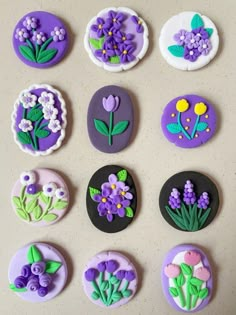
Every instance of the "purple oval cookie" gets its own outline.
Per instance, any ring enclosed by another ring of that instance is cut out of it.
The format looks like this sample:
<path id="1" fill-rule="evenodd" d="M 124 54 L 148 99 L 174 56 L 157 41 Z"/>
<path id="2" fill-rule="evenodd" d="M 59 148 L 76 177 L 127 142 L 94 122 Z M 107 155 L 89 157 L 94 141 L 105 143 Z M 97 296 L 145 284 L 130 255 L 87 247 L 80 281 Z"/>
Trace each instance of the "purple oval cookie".
<path id="1" fill-rule="evenodd" d="M 20 93 L 14 105 L 14 110 L 12 116 L 12 129 L 15 141 L 21 149 L 21 150 L 34 156 L 47 155 L 60 147 L 65 135 L 65 130 L 67 122 L 66 118 L 67 110 L 66 112 L 65 102 L 60 92 L 48 85 L 44 84 L 39 85 L 35 84 L 24 90 Z"/>
<path id="2" fill-rule="evenodd" d="M 132 299 L 136 292 L 138 280 L 137 272 L 134 266 L 126 257 L 119 253 L 114 251 L 106 251 L 98 254 L 88 262 L 84 271 L 82 279 L 84 290 L 89 299 L 95 304 L 102 307 L 112 308 L 116 308 L 127 303 Z"/>
<path id="3" fill-rule="evenodd" d="M 10 289 L 23 299 L 32 302 L 44 302 L 52 299 L 62 291 L 66 283 L 68 273 L 66 261 L 59 251 L 50 245 L 43 243 L 33 243 L 25 246 L 18 251 L 13 257 L 10 263 L 8 273 Z"/>
<path id="4" fill-rule="evenodd" d="M 168 253 L 163 262 L 161 275 L 163 292 L 167 300 L 172 307 L 179 311 L 186 312 L 193 312 L 201 310 L 209 303 L 212 293 L 213 287 L 212 270 L 209 262 L 203 251 L 196 247 L 191 245 L 180 245 L 175 247 Z"/>
<path id="5" fill-rule="evenodd" d="M 64 216 L 68 208 L 69 202 L 69 193 L 68 188 L 64 180 L 55 172 L 48 169 L 37 169 L 29 171 L 22 172 L 19 178 L 15 184 L 12 191 L 11 198 L 13 208 L 18 217 L 25 222 L 30 224 L 33 226 L 44 226 L 56 223 L 58 221 Z"/>
<path id="6" fill-rule="evenodd" d="M 42 11 L 35 11 L 27 14 L 18 22 L 14 30 L 13 37 L 13 44 L 15 52 L 20 59 L 26 64 L 32 67 L 39 68 L 47 68 L 59 63 L 67 51 L 68 45 L 68 33 L 64 25 L 58 17 L 50 13 Z"/>
<path id="7" fill-rule="evenodd" d="M 90 140 L 95 147 L 99 150 L 106 153 L 115 153 L 120 151 L 128 145 L 132 135 L 134 120 L 133 106 L 132 101 L 126 90 L 117 86 L 114 86 L 106 86 L 98 90 L 93 96 L 90 102 L 88 110 L 87 121 L 88 131 Z"/>
<path id="8" fill-rule="evenodd" d="M 212 105 L 205 99 L 199 96 L 190 94 L 190 95 L 179 96 L 168 103 L 164 110 L 161 121 L 162 130 L 167 139 L 172 142 L 177 146 L 185 148 L 192 148 L 197 147 L 203 144 L 209 140 L 215 133 L 217 120 L 216 113 Z"/>

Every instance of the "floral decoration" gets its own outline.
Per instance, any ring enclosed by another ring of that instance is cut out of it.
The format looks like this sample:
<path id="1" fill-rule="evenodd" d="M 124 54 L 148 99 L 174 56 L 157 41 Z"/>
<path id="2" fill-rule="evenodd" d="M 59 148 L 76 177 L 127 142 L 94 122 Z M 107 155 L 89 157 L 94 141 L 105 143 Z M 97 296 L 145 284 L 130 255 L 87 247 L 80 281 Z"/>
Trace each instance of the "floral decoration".
<path id="1" fill-rule="evenodd" d="M 122 218 L 126 216 L 129 217 L 133 217 L 134 215 L 133 209 L 130 207 L 131 201 L 133 197 L 132 193 L 129 192 L 130 188 L 125 182 L 127 178 L 127 170 L 120 170 L 116 175 L 114 174 L 109 175 L 108 182 L 103 183 L 101 186 L 101 190 L 96 189 L 98 188 L 89 187 L 90 196 L 94 201 L 98 203 L 97 209 L 99 216 L 104 217 L 111 223 L 115 218 L 116 215 Z"/>
<path id="2" fill-rule="evenodd" d="M 168 47 L 169 52 L 174 56 L 183 58 L 191 62 L 195 62 L 201 55 L 205 56 L 209 54 L 209 53 L 212 48 L 212 44 L 210 38 L 213 32 L 213 28 L 205 28 L 203 20 L 199 14 L 195 14 L 192 19 L 191 24 L 191 30 L 190 32 L 184 29 L 179 30 L 179 32 L 174 35 L 173 38 L 176 41 L 177 45 L 173 45 Z"/>
<path id="3" fill-rule="evenodd" d="M 27 264 L 21 267 L 21 271 L 19 276 L 15 278 L 14 282 L 9 285 L 10 289 L 16 292 L 25 292 L 29 291 L 37 293 L 40 297 L 44 297 L 49 293 L 51 289 L 53 284 L 54 276 L 63 263 L 49 260 L 45 261 L 43 258 L 41 253 L 35 245 L 31 245 L 28 250 L 27 257 Z"/>
<path id="4" fill-rule="evenodd" d="M 66 190 L 62 187 L 57 187 L 56 183 L 50 182 L 46 184 L 40 189 L 37 183 L 36 176 L 32 170 L 27 172 L 23 172 L 20 176 L 20 180 L 22 185 L 20 196 L 13 196 L 12 201 L 16 209 L 16 212 L 19 217 L 25 221 L 35 223 L 40 221 L 51 222 L 55 221 L 59 216 L 51 211 L 55 210 L 58 211 L 65 209 L 68 205 L 68 201 L 67 194 Z"/>
<path id="5" fill-rule="evenodd" d="M 86 281 L 90 282 L 94 290 L 91 295 L 92 299 L 96 300 L 100 299 L 105 306 L 110 306 L 118 302 L 124 298 L 129 298 L 133 294 L 132 290 L 128 289 L 129 285 L 136 277 L 136 273 L 132 270 L 125 270 L 119 269 L 119 263 L 115 260 L 101 261 L 95 268 L 90 268 L 86 270 L 84 274 Z"/>

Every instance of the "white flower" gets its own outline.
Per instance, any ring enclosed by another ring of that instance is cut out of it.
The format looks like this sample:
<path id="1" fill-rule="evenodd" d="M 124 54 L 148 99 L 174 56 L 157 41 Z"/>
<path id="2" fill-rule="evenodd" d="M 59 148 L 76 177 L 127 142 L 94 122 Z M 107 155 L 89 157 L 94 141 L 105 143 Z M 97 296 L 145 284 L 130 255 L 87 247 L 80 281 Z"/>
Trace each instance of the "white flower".
<path id="1" fill-rule="evenodd" d="M 27 186 L 31 184 L 34 184 L 36 181 L 36 176 L 34 172 L 32 171 L 24 171 L 26 172 L 22 172 L 20 176 L 20 181 L 22 185 Z"/>
<path id="2" fill-rule="evenodd" d="M 60 130 L 61 130 L 61 128 L 60 121 L 58 120 L 50 120 L 49 125 L 48 123 L 48 128 L 54 133 L 55 133 Z"/>
<path id="3" fill-rule="evenodd" d="M 32 94 L 29 92 L 27 92 L 20 96 L 20 102 L 23 106 L 23 107 L 27 109 L 27 108 L 32 107 L 36 105 L 37 97 L 36 95 Z"/>
<path id="4" fill-rule="evenodd" d="M 22 119 L 19 125 L 18 125 L 20 129 L 24 132 L 31 131 L 33 128 L 32 122 L 31 121 L 26 119 Z"/>
<path id="5" fill-rule="evenodd" d="M 67 194 L 65 189 L 63 188 L 58 188 L 55 193 L 55 194 L 58 199 L 62 199 L 66 197 Z"/>
<path id="6" fill-rule="evenodd" d="M 43 185 L 43 191 L 45 195 L 49 197 L 53 197 L 56 191 L 57 187 L 57 186 L 54 182 L 50 182 L 47 184 Z"/>
<path id="7" fill-rule="evenodd" d="M 58 112 L 58 109 L 53 106 L 54 105 L 48 104 L 44 106 L 42 110 L 44 115 L 44 118 L 47 120 L 55 120 L 57 116 Z"/>
<path id="8" fill-rule="evenodd" d="M 54 95 L 52 93 L 48 93 L 45 91 L 41 93 L 41 95 L 38 100 L 39 103 L 42 104 L 43 107 L 47 105 L 54 105 L 55 101 L 54 100 Z"/>

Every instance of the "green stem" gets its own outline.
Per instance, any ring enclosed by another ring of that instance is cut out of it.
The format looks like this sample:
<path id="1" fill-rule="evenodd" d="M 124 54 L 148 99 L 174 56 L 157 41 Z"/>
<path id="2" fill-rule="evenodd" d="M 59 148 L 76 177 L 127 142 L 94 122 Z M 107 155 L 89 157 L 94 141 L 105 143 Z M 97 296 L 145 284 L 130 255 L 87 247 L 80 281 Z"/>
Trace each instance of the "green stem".
<path id="1" fill-rule="evenodd" d="M 116 292 L 117 292 L 118 289 L 120 285 L 121 281 L 119 280 L 117 284 L 114 285 L 114 288 L 111 296 L 109 300 L 108 301 L 107 306 L 110 306 L 112 303 L 112 295 Z"/>
<path id="2" fill-rule="evenodd" d="M 180 301 L 181 306 L 184 307 L 185 307 L 186 304 L 184 296 L 182 290 L 178 285 L 177 283 L 177 279 L 175 278 L 173 279 L 176 290 L 177 290 Z"/>
<path id="3" fill-rule="evenodd" d="M 104 291 L 102 290 L 101 289 L 101 285 L 103 281 L 104 272 L 100 272 L 99 277 L 99 288 L 101 293 L 101 297 L 104 304 L 107 304 L 107 299 Z"/>
<path id="4" fill-rule="evenodd" d="M 111 299 L 113 291 L 113 286 L 110 281 L 113 275 L 112 273 L 109 273 L 109 277 L 108 282 L 109 280 L 109 286 L 107 296 L 108 294 L 107 303 L 106 305 L 108 306 L 109 304 L 109 302 Z"/>
<path id="5" fill-rule="evenodd" d="M 198 294 L 193 297 L 192 305 L 192 309 L 195 308 L 198 298 Z M 201 284 L 200 286 L 197 286 L 198 290 L 198 292 L 199 292 L 201 288 Z"/>
<path id="6" fill-rule="evenodd" d="M 187 310 L 190 310 L 191 308 L 191 300 L 190 287 L 190 283 L 191 275 L 187 277 L 186 290 L 187 291 L 186 294 L 186 306 Z"/>
<path id="7" fill-rule="evenodd" d="M 36 150 L 40 149 L 38 147 L 38 143 L 37 139 L 36 132 L 38 129 L 40 125 L 40 124 L 44 118 L 43 116 L 42 118 L 37 121 L 35 125 L 35 127 L 33 133 L 34 145 L 34 149 Z"/>
<path id="8" fill-rule="evenodd" d="M 99 294 L 99 295 L 101 298 L 103 303 L 106 305 L 106 301 L 104 301 L 102 295 L 101 291 L 96 282 L 97 281 L 93 281 L 91 282 L 94 289 L 97 294 Z"/>
<path id="9" fill-rule="evenodd" d="M 109 146 L 113 145 L 112 144 L 112 136 L 113 122 L 113 112 L 110 112 L 109 121 Z"/>
<path id="10" fill-rule="evenodd" d="M 178 125 L 180 126 L 181 130 L 188 140 L 191 140 L 191 138 L 187 131 L 185 130 L 181 122 L 181 112 L 178 112 L 177 121 L 178 119 Z"/>
<path id="11" fill-rule="evenodd" d="M 32 50 L 34 53 L 34 47 L 30 40 L 28 39 L 26 39 L 26 41 L 29 46 Z"/>
<path id="12" fill-rule="evenodd" d="M 202 208 L 200 208 L 200 210 L 198 214 L 198 219 L 200 219 L 202 212 Z"/>
<path id="13" fill-rule="evenodd" d="M 181 215 L 178 208 L 176 208 L 177 215 L 178 214 L 181 218 Z"/>
<path id="14" fill-rule="evenodd" d="M 121 291 L 123 292 L 126 291 L 129 285 L 129 281 L 126 280 L 125 284 Z"/>
<path id="15" fill-rule="evenodd" d="M 40 126 L 40 129 L 44 129 L 43 128 L 48 126 L 48 122 L 43 124 Z"/>
<path id="16" fill-rule="evenodd" d="M 23 119 L 26 119 L 27 115 L 27 109 L 25 107 L 23 110 Z"/>
<path id="17" fill-rule="evenodd" d="M 23 186 L 20 193 L 20 199 L 23 206 L 25 205 L 22 203 L 24 203 L 26 198 L 25 194 L 26 186 Z"/>
<path id="18" fill-rule="evenodd" d="M 39 217 L 37 221 L 39 221 L 43 219 L 43 217 L 47 215 L 50 210 L 52 203 L 53 197 L 50 197 L 49 201 L 45 210 L 45 213 L 44 211 L 40 217 Z"/>
<path id="19" fill-rule="evenodd" d="M 193 139 L 195 135 L 197 128 L 200 118 L 200 115 L 197 115 L 197 117 L 193 130 L 191 135 L 191 139 Z"/>
<path id="20" fill-rule="evenodd" d="M 38 58 L 39 50 L 40 50 L 39 46 L 36 42 L 36 61 Z"/>

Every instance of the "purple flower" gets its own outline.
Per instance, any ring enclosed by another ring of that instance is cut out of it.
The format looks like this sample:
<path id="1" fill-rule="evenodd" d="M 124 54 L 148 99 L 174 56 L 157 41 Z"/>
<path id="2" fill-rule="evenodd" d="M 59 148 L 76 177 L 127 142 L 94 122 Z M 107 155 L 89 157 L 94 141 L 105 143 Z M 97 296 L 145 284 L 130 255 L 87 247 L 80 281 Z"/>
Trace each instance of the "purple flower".
<path id="1" fill-rule="evenodd" d="M 97 207 L 97 209 L 100 215 L 102 216 L 107 215 L 103 212 L 106 212 L 111 209 L 112 202 L 111 201 L 109 198 L 110 192 L 111 194 L 111 189 L 107 188 L 103 188 L 101 194 L 93 195 L 93 200 L 99 203 Z"/>
<path id="2" fill-rule="evenodd" d="M 126 271 L 125 275 L 125 279 L 130 282 L 134 280 L 136 277 L 135 272 L 132 270 L 128 271 Z"/>
<path id="3" fill-rule="evenodd" d="M 40 286 L 38 280 L 38 279 L 33 278 L 29 280 L 27 284 L 27 289 L 30 291 L 36 291 L 38 290 Z"/>
<path id="4" fill-rule="evenodd" d="M 53 36 L 53 41 L 57 42 L 59 41 L 63 41 L 65 37 L 66 33 L 66 31 L 64 29 L 57 26 L 53 28 L 55 29 L 51 32 L 51 34 L 52 38 Z"/>
<path id="5" fill-rule="evenodd" d="M 135 60 L 135 55 L 134 57 L 133 53 L 135 50 L 135 48 L 131 45 L 127 45 L 122 44 L 119 48 L 120 48 L 119 57 L 120 55 L 121 63 L 125 63 L 130 62 L 134 60 Z"/>
<path id="6" fill-rule="evenodd" d="M 28 31 L 34 30 L 38 27 L 38 23 L 37 19 L 33 17 L 27 16 L 23 22 L 23 26 L 28 30 L 30 30 Z"/>
<path id="7" fill-rule="evenodd" d="M 174 39 L 177 43 L 178 45 L 182 45 L 181 46 L 185 44 L 186 37 L 188 33 L 186 30 L 182 29 L 179 32 L 174 35 Z"/>
<path id="8" fill-rule="evenodd" d="M 208 33 L 207 32 L 203 27 L 198 27 L 200 28 L 193 29 L 192 32 L 201 39 L 208 39 L 209 37 Z"/>
<path id="9" fill-rule="evenodd" d="M 44 273 L 46 264 L 44 263 L 46 262 L 41 261 L 40 262 L 36 262 L 31 265 L 31 272 L 35 275 L 40 275 Z"/>
<path id="10" fill-rule="evenodd" d="M 125 277 L 126 271 L 124 270 L 119 270 L 116 274 L 117 279 L 119 280 L 123 280 Z"/>
<path id="11" fill-rule="evenodd" d="M 106 262 L 104 261 L 102 262 L 100 262 L 97 266 L 98 271 L 100 272 L 104 272 L 106 269 Z"/>
<path id="12" fill-rule="evenodd" d="M 43 297 L 47 295 L 48 293 L 48 288 L 46 287 L 40 287 L 38 290 L 38 295 L 41 297 Z"/>
<path id="13" fill-rule="evenodd" d="M 38 189 L 37 190 L 37 185 L 35 184 L 31 184 L 29 185 L 28 185 L 26 190 L 28 194 L 29 194 L 33 195 L 37 193 Z"/>
<path id="14" fill-rule="evenodd" d="M 128 192 L 130 188 L 129 186 L 125 186 L 124 184 L 124 187 L 120 187 L 120 194 L 125 198 L 129 200 L 132 200 L 133 199 L 133 195 L 129 192 Z"/>
<path id="15" fill-rule="evenodd" d="M 105 19 L 103 19 L 99 17 L 97 19 L 97 24 L 92 25 L 91 28 L 94 32 L 97 32 L 97 35 L 99 38 L 105 35 L 104 29 L 105 30 L 106 30 L 110 28 L 112 24 L 112 20 L 110 18 L 106 19 L 106 21 L 103 20 Z"/>
<path id="16" fill-rule="evenodd" d="M 171 193 L 169 197 L 169 205 L 170 205 L 172 209 L 179 209 L 181 205 L 180 192 L 175 188 L 173 188 Z"/>
<path id="17" fill-rule="evenodd" d="M 95 50 L 95 54 L 98 58 L 102 58 L 103 63 L 104 62 L 108 62 L 110 57 L 113 57 L 115 54 L 114 50 L 113 50 L 111 45 L 108 43 L 104 43 L 103 48 L 104 49 L 101 49 Z"/>
<path id="18" fill-rule="evenodd" d="M 198 201 L 198 208 L 203 209 L 204 209 L 204 210 L 208 208 L 210 202 L 208 193 L 207 192 L 203 192 L 199 198 Z"/>
<path id="19" fill-rule="evenodd" d="M 52 281 L 52 278 L 49 274 L 45 273 L 39 276 L 39 283 L 41 287 L 48 287 Z"/>
<path id="20" fill-rule="evenodd" d="M 27 38 L 28 39 L 29 38 L 29 34 L 27 30 L 26 29 L 26 28 L 18 28 L 16 29 L 15 38 L 17 39 L 21 42 L 25 42 Z"/>
<path id="21" fill-rule="evenodd" d="M 118 31 L 117 31 L 114 36 L 115 41 L 118 43 L 122 43 L 128 45 L 132 43 L 132 38 L 133 40 L 134 36 L 133 34 L 125 34 L 124 32 Z"/>
<path id="22" fill-rule="evenodd" d="M 186 47 L 185 46 L 184 55 L 184 59 L 189 60 L 191 62 L 193 62 L 197 60 L 197 59 L 200 55 L 201 54 L 198 49 L 189 49 Z"/>
<path id="23" fill-rule="evenodd" d="M 108 273 L 112 273 L 116 270 L 117 270 L 119 266 L 117 261 L 113 260 L 110 260 L 106 262 L 106 269 Z"/>
<path id="24" fill-rule="evenodd" d="M 88 269 L 85 273 L 85 276 L 86 280 L 90 282 L 95 280 L 97 278 L 98 274 L 98 270 L 94 268 L 92 268 Z"/>
<path id="25" fill-rule="evenodd" d="M 212 45 L 210 40 L 208 39 L 202 39 L 199 41 L 199 45 L 198 50 L 201 54 L 206 56 L 212 48 Z"/>
<path id="26" fill-rule="evenodd" d="M 115 55 L 119 55 L 120 49 L 119 51 L 120 44 L 115 41 L 114 39 L 110 39 L 109 42 L 111 49 L 114 51 Z"/>
<path id="27" fill-rule="evenodd" d="M 31 266 L 29 263 L 28 265 L 24 265 L 21 270 L 21 275 L 26 278 L 29 278 L 32 274 L 31 270 Z"/>
<path id="28" fill-rule="evenodd" d="M 114 27 L 117 29 L 120 29 L 125 18 L 125 15 L 124 14 L 120 12 L 116 12 L 112 10 L 108 12 L 108 15 L 112 22 Z"/>
<path id="29" fill-rule="evenodd" d="M 106 40 L 108 44 L 112 41 L 117 31 L 114 27 L 112 27 L 108 29 L 104 29 L 104 33 L 106 37 Z"/>
<path id="30" fill-rule="evenodd" d="M 138 33 L 142 33 L 144 32 L 144 28 L 142 24 L 143 24 L 142 20 L 138 18 L 138 16 L 133 15 L 131 18 L 131 19 L 136 25 L 136 30 Z"/>
<path id="31" fill-rule="evenodd" d="M 121 196 L 119 195 L 115 195 L 113 199 L 113 203 L 111 207 L 112 212 L 116 214 L 118 214 L 119 217 L 125 217 L 126 212 L 125 209 L 127 207 L 129 207 L 130 203 L 130 201 L 125 199 Z"/>
<path id="32" fill-rule="evenodd" d="M 199 36 L 194 34 L 195 33 L 190 32 L 188 33 L 187 33 L 185 41 L 185 43 L 187 47 L 187 48 L 191 49 L 196 48 L 199 46 L 199 42 L 200 38 Z"/>
<path id="33" fill-rule="evenodd" d="M 25 288 L 27 284 L 27 278 L 24 277 L 24 276 L 20 276 L 16 278 L 14 282 L 15 287 L 19 289 Z"/>
<path id="34" fill-rule="evenodd" d="M 125 185 L 124 182 L 118 181 L 118 179 L 116 175 L 112 174 L 110 176 L 109 174 L 108 181 L 110 182 L 106 182 L 102 184 L 102 189 L 109 188 L 107 189 L 111 189 L 111 197 L 112 197 L 119 194 L 120 189 L 124 188 Z"/>
<path id="35" fill-rule="evenodd" d="M 183 199 L 186 205 L 192 205 L 194 204 L 196 200 L 196 196 L 193 188 L 194 187 L 190 180 L 187 180 L 185 185 L 184 188 L 184 197 Z"/>
<path id="36" fill-rule="evenodd" d="M 35 31 L 34 30 L 32 40 L 34 41 L 39 45 L 40 45 L 44 42 L 46 41 L 46 37 L 44 33 L 43 32 Z"/>
<path id="37" fill-rule="evenodd" d="M 114 112 L 118 109 L 119 105 L 119 97 L 117 96 L 114 97 L 113 95 L 109 95 L 107 98 L 103 97 L 103 105 L 104 109 L 108 112 Z"/>

